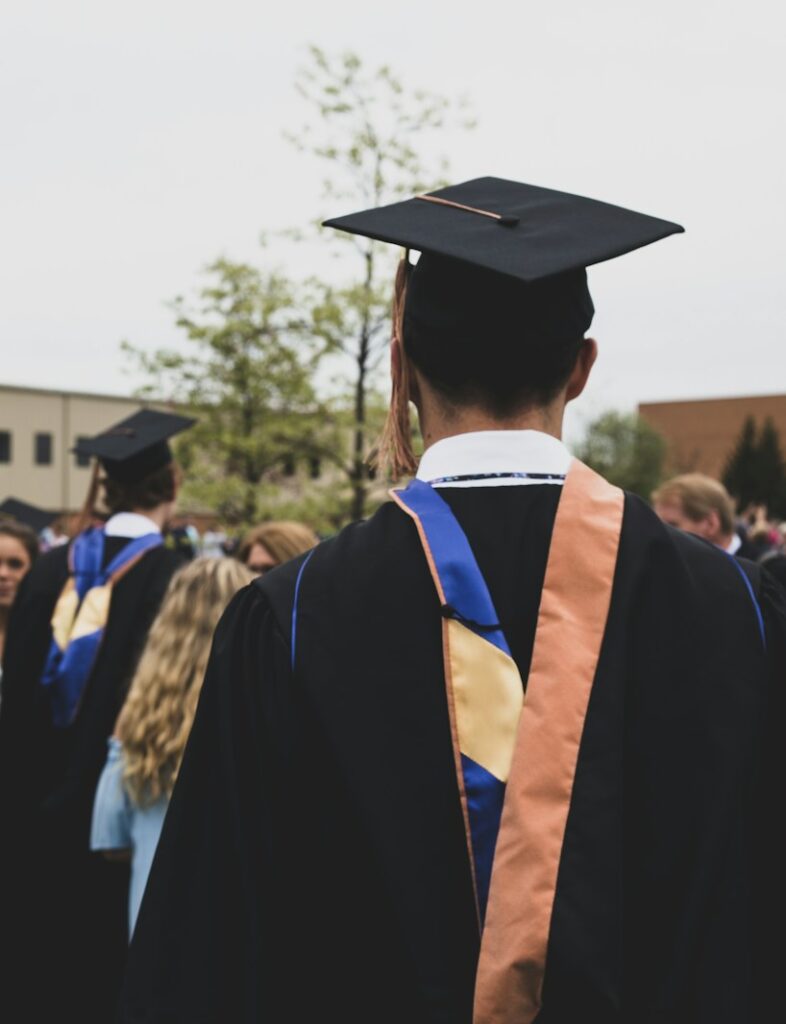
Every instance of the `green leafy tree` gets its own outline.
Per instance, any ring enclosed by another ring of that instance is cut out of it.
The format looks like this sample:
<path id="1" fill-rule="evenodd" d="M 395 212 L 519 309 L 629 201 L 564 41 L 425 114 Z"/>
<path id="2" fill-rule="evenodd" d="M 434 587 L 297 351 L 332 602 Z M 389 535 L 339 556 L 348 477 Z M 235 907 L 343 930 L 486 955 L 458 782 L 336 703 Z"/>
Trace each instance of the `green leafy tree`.
<path id="1" fill-rule="evenodd" d="M 583 442 L 577 448 L 576 456 L 613 484 L 635 493 L 648 500 L 663 478 L 663 470 L 666 451 L 666 442 L 660 434 L 636 414 L 623 414 L 613 410 L 601 415 L 590 424 Z"/>
<path id="2" fill-rule="evenodd" d="M 758 489 L 756 464 L 759 444 L 755 422 L 753 416 L 748 416 L 744 422 L 736 443 L 727 460 L 722 476 L 722 482 L 731 495 L 736 499 L 739 507 L 744 508 L 751 503 L 759 500 L 757 496 Z"/>
<path id="3" fill-rule="evenodd" d="M 181 350 L 160 350 L 151 354 L 126 345 L 150 380 L 143 393 L 169 396 L 174 402 L 193 411 L 199 422 L 179 442 L 178 457 L 185 470 L 184 499 L 206 506 L 232 524 L 254 522 L 268 502 L 270 485 L 282 481 L 295 459 L 319 459 L 333 453 L 337 444 L 332 417 L 317 398 L 313 382 L 315 368 L 324 351 L 312 326 L 299 314 L 297 297 L 292 285 L 279 271 L 266 272 L 248 264 L 219 259 L 206 269 L 208 281 L 193 300 L 180 297 L 173 303 L 178 325 L 185 333 L 186 343 Z"/>
<path id="4" fill-rule="evenodd" d="M 296 85 L 312 112 L 301 129 L 288 137 L 292 144 L 327 165 L 324 195 L 334 211 L 341 200 L 349 207 L 373 207 L 438 185 L 445 171 L 445 160 L 427 167 L 422 154 L 432 136 L 442 128 L 455 105 L 443 97 L 420 91 L 407 91 L 388 66 L 369 71 L 354 52 L 332 57 L 317 47 L 310 48 L 310 64 L 299 73 Z M 324 288 L 312 311 L 315 328 L 331 350 L 351 361 L 352 400 L 347 409 L 351 416 L 351 452 L 345 469 L 351 485 L 350 518 L 357 519 L 366 514 L 371 478 L 367 460 L 370 434 L 369 403 L 378 379 L 376 375 L 386 355 L 395 255 L 386 247 L 369 240 L 337 235 L 335 243 L 352 256 L 354 269 L 346 285 Z M 469 128 L 469 121 L 459 113 L 460 123 Z"/>

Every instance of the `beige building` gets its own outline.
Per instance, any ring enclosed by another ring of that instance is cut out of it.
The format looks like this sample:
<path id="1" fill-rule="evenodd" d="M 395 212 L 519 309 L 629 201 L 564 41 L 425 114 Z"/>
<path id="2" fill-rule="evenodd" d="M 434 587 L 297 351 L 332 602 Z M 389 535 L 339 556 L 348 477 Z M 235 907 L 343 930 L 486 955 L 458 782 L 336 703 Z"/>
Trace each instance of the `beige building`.
<path id="1" fill-rule="evenodd" d="M 12 496 L 53 512 L 72 512 L 81 507 L 90 481 L 89 460 L 79 458 L 70 451 L 79 438 L 93 436 L 140 409 L 145 404 L 138 400 L 114 396 L 60 391 L 0 384 L 0 501 Z"/>
<path id="2" fill-rule="evenodd" d="M 782 449 L 786 450 L 786 394 L 774 395 L 662 402 L 641 404 L 638 411 L 641 417 L 659 432 L 668 443 L 667 472 L 674 473 L 696 471 L 720 478 L 729 457 L 735 446 L 747 417 L 753 417 L 758 430 L 767 418 L 772 420 L 780 436 Z"/>

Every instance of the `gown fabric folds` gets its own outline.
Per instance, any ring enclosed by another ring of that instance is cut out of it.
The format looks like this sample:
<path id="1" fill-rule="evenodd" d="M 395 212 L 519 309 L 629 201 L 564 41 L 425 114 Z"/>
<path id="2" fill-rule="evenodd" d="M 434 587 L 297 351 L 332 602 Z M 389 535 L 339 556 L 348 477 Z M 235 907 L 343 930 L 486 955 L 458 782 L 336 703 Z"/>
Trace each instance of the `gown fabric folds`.
<path id="1" fill-rule="evenodd" d="M 0 990 L 0 1018 L 40 1024 L 57 1019 L 106 1024 L 115 1012 L 127 951 L 128 865 L 109 862 L 89 849 L 91 815 L 96 786 L 105 760 L 107 743 L 150 628 L 173 572 L 183 563 L 179 555 L 160 547 L 146 553 L 114 586 L 107 625 L 72 725 L 54 729 L 48 695 L 39 682 L 49 648 L 51 614 L 68 576 L 67 547 L 61 547 L 42 556 L 22 583 L 10 617 L 4 663 L 3 700 L 0 712 L 0 818 L 4 828 L 0 849 L 0 931 L 5 952 Z M 106 565 L 128 543 L 127 538 L 109 537 L 104 554 Z"/>
<path id="2" fill-rule="evenodd" d="M 274 571 L 236 596 L 218 628 L 197 715 L 151 873 L 132 944 L 120 1012 L 122 1024 L 303 1023 L 334 1017 L 346 1024 L 471 1024 L 479 935 L 445 694 L 440 607 L 414 524 L 395 505 L 386 503 L 370 521 L 350 527 L 308 556 Z M 584 727 L 562 851 L 548 945 L 540 1024 L 757 1024 L 770 1020 L 784 954 L 784 844 L 778 819 L 784 780 L 783 711 L 786 674 L 786 600 L 776 585 L 752 565 L 741 571 L 726 554 L 661 524 L 644 502 L 627 495 L 609 617 Z M 549 542 L 560 490 L 553 486 L 441 489 L 470 541 L 523 681 L 527 679 Z M 766 649 L 746 578 L 755 592 L 766 632 Z"/>

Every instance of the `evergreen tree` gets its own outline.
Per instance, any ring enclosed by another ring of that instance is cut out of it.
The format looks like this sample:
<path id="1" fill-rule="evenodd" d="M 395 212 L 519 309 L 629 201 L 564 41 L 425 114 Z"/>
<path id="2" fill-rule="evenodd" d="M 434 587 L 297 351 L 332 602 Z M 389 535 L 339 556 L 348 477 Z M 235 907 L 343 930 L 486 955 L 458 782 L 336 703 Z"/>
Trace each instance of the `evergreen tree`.
<path id="1" fill-rule="evenodd" d="M 727 460 L 722 476 L 722 482 L 731 495 L 736 499 L 739 508 L 745 508 L 751 503 L 757 501 L 756 467 L 758 451 L 758 446 L 756 426 L 752 416 L 748 416 L 745 420 L 737 441 Z"/>
<path id="2" fill-rule="evenodd" d="M 756 450 L 754 466 L 757 493 L 756 500 L 767 505 L 771 513 L 778 515 L 784 514 L 780 506 L 786 486 L 786 468 L 780 446 L 778 432 L 771 418 L 767 418 L 764 423 Z"/>

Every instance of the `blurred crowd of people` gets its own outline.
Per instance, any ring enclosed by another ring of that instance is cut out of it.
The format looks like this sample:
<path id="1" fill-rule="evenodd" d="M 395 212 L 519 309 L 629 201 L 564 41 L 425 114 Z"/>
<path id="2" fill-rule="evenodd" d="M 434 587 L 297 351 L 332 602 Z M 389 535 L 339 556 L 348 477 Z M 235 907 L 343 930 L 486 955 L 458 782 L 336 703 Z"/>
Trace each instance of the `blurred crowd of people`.
<path id="1" fill-rule="evenodd" d="M 105 532 L 108 545 L 115 528 L 125 528 L 132 537 L 153 536 L 160 526 L 162 547 L 176 560 L 166 571 L 160 602 L 129 648 L 137 652 L 132 664 L 115 671 L 105 706 L 113 710 L 89 741 L 103 743 L 106 760 L 88 770 L 81 783 L 89 789 L 89 830 L 80 823 L 69 878 L 78 899 L 102 904 L 104 915 L 92 915 L 93 940 L 108 950 L 106 909 L 114 906 L 89 877 L 102 857 L 122 871 L 124 902 L 123 936 L 132 933 L 157 844 L 194 717 L 216 624 L 235 594 L 260 575 L 310 550 L 320 540 L 308 526 L 295 522 L 264 522 L 236 538 L 215 524 L 201 533 L 192 519 L 174 516 L 174 489 L 152 506 L 122 498 L 124 484 L 103 512 L 90 508 L 90 531 Z M 737 512 L 727 490 L 713 478 L 694 473 L 667 480 L 652 496 L 652 505 L 661 520 L 725 550 L 730 556 L 753 559 L 786 583 L 786 523 L 773 521 L 762 504 Z M 68 573 L 64 561 L 48 604 L 29 600 L 24 613 L 12 617 L 11 608 L 37 560 L 75 542 L 56 523 L 25 516 L 23 503 L 12 502 L 16 516 L 0 512 L 0 655 L 7 646 L 9 628 L 24 631 L 23 645 L 50 643 L 48 629 L 30 630 L 28 619 L 44 616 L 38 626 L 54 624 L 59 604 L 51 605 Z M 81 755 L 72 743 L 69 751 L 57 755 L 49 777 L 28 793 L 30 803 L 19 820 L 43 843 L 53 836 L 32 814 L 32 803 L 50 809 L 64 777 L 73 773 Z M 7 763 L 13 738 L 32 745 L 59 744 L 62 738 L 28 719 L 18 709 L 22 701 L 13 694 L 0 733 Z M 81 1020 L 98 1020 L 115 997 L 120 974 L 116 963 L 107 971 L 108 991 L 85 1002 L 74 996 Z M 29 687 L 47 652 L 26 650 L 9 660 L 36 668 L 13 668 L 15 687 Z M 42 901 L 32 916 L 32 930 L 47 929 L 52 942 L 64 942 L 64 932 L 46 917 L 58 900 Z M 85 704 L 78 703 L 66 731 L 74 734 L 76 744 L 88 742 L 76 727 L 87 714 Z M 79 800 L 70 808 L 64 800 L 58 813 L 79 818 Z M 114 645 L 116 632 L 111 633 L 114 602 L 104 626 Z M 116 613 L 129 615 L 134 604 L 119 605 Z M 68 916 L 68 909 L 60 905 L 61 916 Z"/>
<path id="2" fill-rule="evenodd" d="M 738 512 L 731 496 L 719 481 L 700 473 L 690 473 L 677 476 L 666 481 L 652 495 L 653 507 L 661 519 L 668 524 L 703 538 L 734 556 L 759 563 L 786 586 L 786 523 L 770 517 L 766 504 L 753 504 Z"/>
<path id="3" fill-rule="evenodd" d="M 145 410 L 102 435 L 117 451 L 90 451 L 98 459 L 82 513 L 67 523 L 12 497 L 0 505 L 0 653 L 5 674 L 0 679 L 0 815 L 5 832 L 0 873 L 3 931 L 14 936 L 19 963 L 41 962 L 50 966 L 49 986 L 26 996 L 30 1020 L 45 1020 L 53 1012 L 84 1022 L 109 1020 L 117 996 L 125 954 L 196 709 L 216 624 L 235 593 L 259 576 L 317 545 L 318 536 L 298 522 L 264 522 L 235 538 L 215 523 L 201 533 L 193 520 L 175 515 L 180 476 L 165 437 L 192 422 Z M 10 1005 L 23 994 L 4 984 L 2 996 Z"/>

